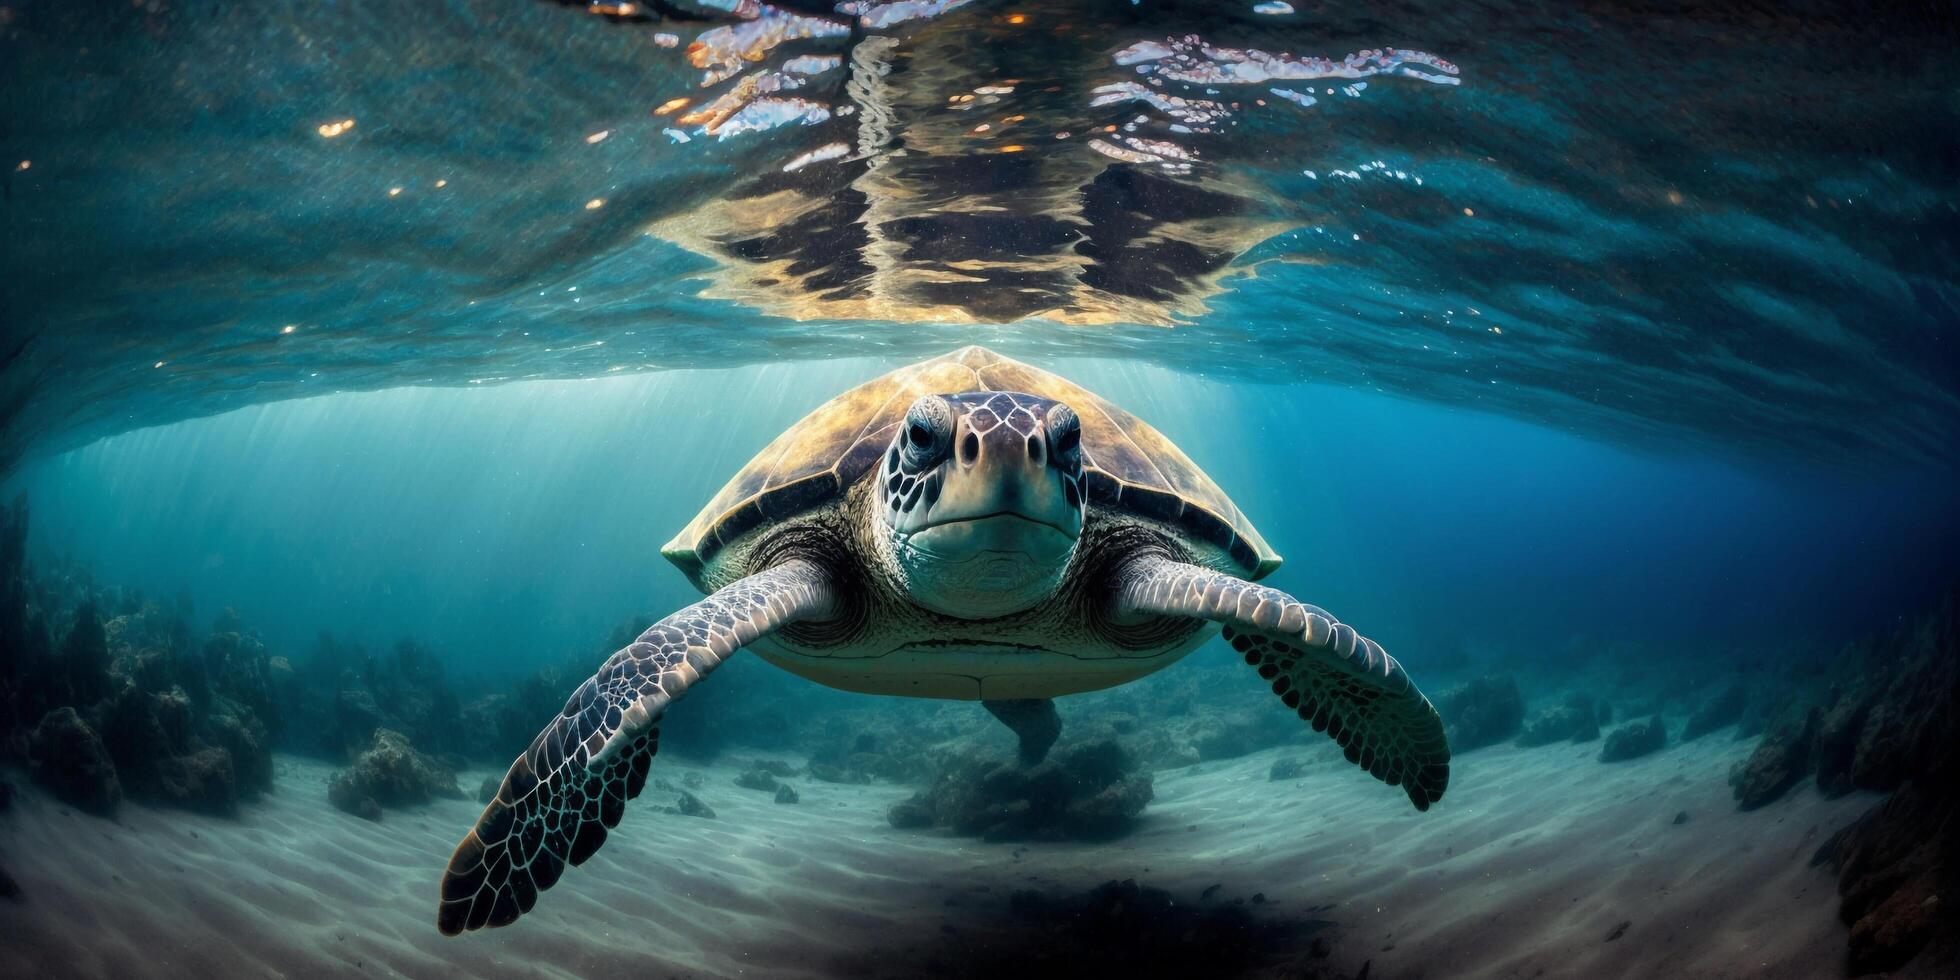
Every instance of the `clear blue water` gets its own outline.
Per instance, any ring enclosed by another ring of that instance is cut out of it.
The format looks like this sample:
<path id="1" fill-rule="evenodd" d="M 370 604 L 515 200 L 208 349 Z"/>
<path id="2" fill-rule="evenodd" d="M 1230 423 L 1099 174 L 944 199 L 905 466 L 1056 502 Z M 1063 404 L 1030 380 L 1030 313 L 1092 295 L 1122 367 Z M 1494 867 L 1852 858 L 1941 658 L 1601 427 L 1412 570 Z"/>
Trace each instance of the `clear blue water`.
<path id="1" fill-rule="evenodd" d="M 693 590 L 657 551 L 769 439 L 836 392 L 898 364 L 858 360 L 465 389 L 405 389 L 272 404 L 116 437 L 23 470 L 12 485 L 32 500 L 35 551 L 80 560 L 101 579 L 171 596 L 187 587 L 200 610 L 233 606 L 280 648 L 301 648 L 321 629 L 379 648 L 406 634 L 425 638 L 472 669 L 515 673 L 606 633 L 624 616 L 678 608 Z M 1635 453 L 1496 416 L 1317 386 L 1247 386 L 1118 361 L 1052 362 L 1052 366 L 1156 424 L 1215 477 L 1287 561 L 1273 583 L 1363 624 L 1392 651 L 1459 645 L 1486 652 L 1555 657 L 1575 634 L 1663 643 L 1668 636 L 1757 653 L 1822 650 L 1930 601 L 1954 569 L 1954 486 L 1939 475 L 1889 469 L 1863 475 L 1751 465 L 1706 454 Z"/>
<path id="2" fill-rule="evenodd" d="M 1287 562 L 1267 583 L 1332 611 L 1393 652 L 1439 704 L 1461 748 L 1479 677 L 1517 685 L 1529 720 L 1578 695 L 1670 729 L 1670 754 L 1597 793 L 1697 808 L 1693 827 L 1805 856 L 1853 815 L 1838 800 L 1954 781 L 1922 752 L 1833 781 L 1832 761 L 1943 732 L 1940 628 L 1912 633 L 1960 577 L 1960 88 L 1960 25 L 1939 6 L 1847 10 L 1831 4 L 1226 3 L 1064 0 L 757 5 L 747 0 L 87 4 L 0 0 L 0 495 L 26 502 L 24 565 L 0 548 L 0 769 L 25 801 L 0 820 L 0 880 L 43 904 L 1 907 L 0 968 L 96 973 L 47 909 L 122 922 L 127 944 L 190 918 L 163 904 L 114 905 L 15 841 L 83 839 L 37 733 L 61 706 L 105 732 L 128 798 L 103 862 L 197 826 L 220 855 L 279 840 L 364 853 L 359 894 L 280 870 L 269 894 L 364 911 L 357 954 L 288 945 L 306 910 L 211 930 L 236 943 L 150 967 L 164 973 L 250 973 L 255 955 L 309 972 L 530 972 L 584 942 L 583 969 L 735 973 L 716 924 L 766 906 L 812 933 L 752 931 L 738 958 L 762 975 L 918 975 L 913 958 L 799 958 L 824 928 L 936 932 L 934 876 L 1039 891 L 1017 915 L 1111 878 L 1163 882 L 1184 905 L 1222 859 L 1187 848 L 1170 823 L 1245 807 L 1271 764 L 1335 751 L 1267 699 L 1223 642 L 1130 689 L 1063 701 L 1064 747 L 1108 738 L 1159 794 L 1103 851 L 909 836 L 891 801 L 969 778 L 1009 743 L 983 713 L 824 691 L 745 656 L 675 709 L 647 800 L 616 834 L 657 838 L 683 785 L 723 809 L 749 753 L 783 761 L 850 839 L 902 855 L 891 866 L 779 825 L 701 831 L 718 857 L 805 846 L 814 862 L 741 887 L 686 878 L 714 913 L 647 954 L 574 898 L 664 923 L 671 887 L 635 913 L 603 870 L 571 875 L 498 945 L 436 946 L 430 894 L 485 775 L 502 774 L 512 735 L 479 726 L 532 689 L 552 709 L 619 639 L 700 597 L 658 551 L 770 438 L 859 381 L 973 343 L 1067 376 L 1157 426 L 1227 492 Z M 1505 735 L 1459 752 L 1455 787 L 1424 837 L 1397 792 L 1313 782 L 1352 819 L 1285 818 L 1351 851 L 1404 839 L 1442 884 L 1319 886 L 1304 856 L 1248 858 L 1226 893 L 1272 890 L 1284 911 L 1255 921 L 1347 930 L 1311 955 L 1236 919 L 1194 943 L 1281 951 L 1245 975 L 1435 975 L 1432 952 L 1471 941 L 1427 912 L 1366 941 L 1354 904 L 1472 893 L 1490 826 L 1545 812 L 1530 787 L 1554 781 L 1587 813 L 1596 752 L 1532 755 Z M 1617 922 L 1627 903 L 1736 931 L 1776 975 L 1838 975 L 1831 878 L 1738 860 L 1712 890 L 1575 907 Z M 409 729 L 463 792 L 367 823 L 326 806 L 330 770 L 355 765 L 375 724 Z M 212 808 L 132 759 L 126 714 L 171 718 L 173 689 L 197 705 L 170 758 L 222 743 L 238 764 L 239 800 Z M 1760 968 L 1724 951 L 1618 961 L 1554 929 L 1510 942 L 1549 960 L 1464 957 L 1473 975 L 1538 968 L 1699 977 Z M 225 635 L 262 641 L 269 799 L 247 790 L 246 751 L 220 737 Z M 1731 825 L 1729 777 L 1780 740 L 1817 746 L 1786 809 Z M 76 693 L 68 652 L 101 621 L 111 679 L 148 708 Z M 1065 962 L 1101 941 L 1051 930 L 947 948 L 969 965 L 1021 946 Z M 1747 697 L 1737 739 L 1681 744 L 1686 728 L 1732 685 Z M 447 706 L 389 704 L 420 675 L 388 658 L 408 638 L 436 664 Z M 685 860 L 612 846 L 613 874 L 693 874 Z M 1782 930 L 1732 897 L 1760 883 L 1759 894 L 1817 914 Z M 1578 824 L 1543 830 L 1574 877 L 1593 880 Z M 1515 920 L 1563 894 L 1495 890 L 1488 914 Z M 1709 859 L 1643 839 L 1656 875 L 1688 874 Z M 886 741 L 856 756 L 824 747 L 864 732 Z M 1866 717 L 1935 719 L 1891 738 Z M 852 873 L 893 881 L 881 912 Z M 1923 968 L 1960 932 L 1940 918 Z M 1841 730 L 1804 730 L 1810 707 Z"/>

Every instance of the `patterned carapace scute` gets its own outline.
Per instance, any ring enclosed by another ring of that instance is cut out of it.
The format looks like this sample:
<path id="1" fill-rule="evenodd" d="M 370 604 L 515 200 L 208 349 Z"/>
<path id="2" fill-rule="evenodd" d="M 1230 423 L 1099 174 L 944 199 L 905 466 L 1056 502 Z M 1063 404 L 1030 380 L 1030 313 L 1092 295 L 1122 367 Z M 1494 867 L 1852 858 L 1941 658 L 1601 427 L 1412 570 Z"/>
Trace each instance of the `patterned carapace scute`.
<path id="1" fill-rule="evenodd" d="M 894 371 L 854 388 L 825 403 L 774 440 L 736 474 L 662 552 L 701 587 L 717 555 L 728 544 L 770 522 L 786 519 L 832 501 L 877 467 L 910 404 L 923 395 L 986 391 L 1025 392 L 1067 404 L 1080 417 L 1086 489 L 1090 506 L 1124 512 L 1165 523 L 1227 555 L 1237 572 L 1253 579 L 1268 575 L 1281 561 L 1241 511 L 1207 475 L 1156 429 L 1084 388 L 1058 376 L 974 346 Z"/>

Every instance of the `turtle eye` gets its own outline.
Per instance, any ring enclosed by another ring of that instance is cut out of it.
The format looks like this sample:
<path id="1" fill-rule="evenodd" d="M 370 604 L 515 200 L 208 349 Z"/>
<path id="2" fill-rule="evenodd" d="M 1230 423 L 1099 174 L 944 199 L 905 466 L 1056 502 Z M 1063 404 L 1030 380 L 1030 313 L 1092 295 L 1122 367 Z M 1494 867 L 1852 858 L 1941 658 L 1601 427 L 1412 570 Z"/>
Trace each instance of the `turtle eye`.
<path id="1" fill-rule="evenodd" d="M 1079 453 L 1081 434 L 1079 419 L 1073 411 L 1064 405 L 1057 405 L 1050 411 L 1048 419 L 1048 434 L 1054 457 L 1059 461 L 1073 461 Z"/>
<path id="2" fill-rule="evenodd" d="M 949 440 L 943 437 L 952 429 L 950 413 L 941 401 L 931 398 L 919 400 L 908 412 L 900 439 L 907 459 L 916 469 L 933 465 Z"/>

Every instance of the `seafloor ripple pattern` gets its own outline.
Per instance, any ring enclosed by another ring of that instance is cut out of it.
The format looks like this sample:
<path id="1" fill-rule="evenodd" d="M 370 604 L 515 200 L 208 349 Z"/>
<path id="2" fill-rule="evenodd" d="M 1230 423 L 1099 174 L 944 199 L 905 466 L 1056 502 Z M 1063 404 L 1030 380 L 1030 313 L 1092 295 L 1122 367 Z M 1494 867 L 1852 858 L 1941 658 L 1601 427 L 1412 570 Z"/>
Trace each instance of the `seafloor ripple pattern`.
<path id="1" fill-rule="evenodd" d="M 1302 603 L 1286 593 L 1201 567 L 1164 560 L 1141 561 L 1124 575 L 1118 602 L 1126 610 L 1196 617 L 1225 623 L 1225 636 L 1290 709 L 1341 745 L 1347 759 L 1389 785 L 1402 787 L 1418 810 L 1426 810 L 1447 790 L 1450 753 L 1440 715 L 1398 664 L 1382 648 L 1316 606 Z"/>
<path id="2" fill-rule="evenodd" d="M 829 590 L 815 566 L 796 561 L 744 579 L 660 621 L 611 658 L 569 698 L 561 712 L 512 765 L 496 796 L 454 853 L 442 885 L 438 927 L 447 934 L 510 923 L 533 907 L 539 892 L 555 884 L 567 864 L 580 865 L 599 848 L 623 814 L 625 803 L 639 794 L 657 746 L 657 719 L 689 686 L 746 643 L 801 616 L 821 615 L 830 608 Z"/>

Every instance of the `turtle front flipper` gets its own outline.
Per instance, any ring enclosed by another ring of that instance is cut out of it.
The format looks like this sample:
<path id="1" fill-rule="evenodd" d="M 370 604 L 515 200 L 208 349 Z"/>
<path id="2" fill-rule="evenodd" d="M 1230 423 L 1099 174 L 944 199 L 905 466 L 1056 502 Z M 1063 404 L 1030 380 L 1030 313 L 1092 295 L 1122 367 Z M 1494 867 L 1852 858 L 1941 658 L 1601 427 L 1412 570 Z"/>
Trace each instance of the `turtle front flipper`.
<path id="1" fill-rule="evenodd" d="M 1207 619 L 1224 624 L 1224 636 L 1271 685 L 1275 693 L 1318 731 L 1324 731 L 1341 745 L 1347 759 L 1382 781 L 1402 788 L 1419 811 L 1442 797 L 1448 783 L 1450 752 L 1440 715 L 1395 660 L 1378 646 L 1316 606 L 1302 603 L 1286 593 L 1204 567 L 1152 556 L 1127 561 L 1116 573 L 1114 614 L 1120 619 L 1159 615 Z"/>
<path id="2" fill-rule="evenodd" d="M 626 802 L 641 791 L 657 742 L 657 723 L 669 704 L 736 650 L 790 623 L 832 616 L 836 603 L 830 586 L 816 565 L 797 559 L 749 576 L 665 618 L 615 654 L 569 698 L 562 711 L 512 764 L 497 794 L 452 856 L 442 883 L 437 925 L 444 934 L 510 923 L 532 908 L 539 892 L 554 885 L 567 864 L 578 865 L 594 853 L 620 819 Z"/>

